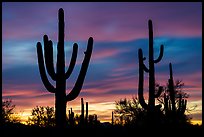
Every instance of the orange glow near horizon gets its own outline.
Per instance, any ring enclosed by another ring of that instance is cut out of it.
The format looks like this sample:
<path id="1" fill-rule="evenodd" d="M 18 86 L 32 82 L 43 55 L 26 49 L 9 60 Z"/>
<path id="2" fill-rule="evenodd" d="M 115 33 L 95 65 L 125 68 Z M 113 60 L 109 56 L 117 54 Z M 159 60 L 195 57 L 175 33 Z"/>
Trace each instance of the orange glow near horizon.
<path id="1" fill-rule="evenodd" d="M 91 103 L 92 101 L 94 102 L 94 100 L 89 99 L 85 99 L 84 102 L 89 102 L 89 115 L 94 114 L 95 114 L 98 116 L 98 120 L 100 120 L 100 122 L 111 122 L 111 114 L 112 112 L 115 108 L 115 102 L 111 102 L 95 103 Z M 19 117 L 20 115 L 21 123 L 26 124 L 26 120 L 27 121 L 29 116 L 31 116 L 31 112 L 32 108 L 22 107 L 18 107 L 17 105 L 16 109 L 16 113 L 17 113 Z M 196 115 L 202 115 L 202 100 L 199 101 L 192 101 L 188 102 L 188 104 L 187 108 L 189 108 L 189 109 L 196 105 L 198 106 L 193 110 L 188 113 L 187 111 L 186 114 L 191 116 Z M 76 98 L 78 99 L 74 101 L 67 104 L 67 112 L 68 114 L 68 110 L 72 107 L 74 113 L 80 115 L 81 111 L 80 98 Z M 202 123 L 202 119 L 199 118 L 201 117 L 193 117 L 193 119 L 191 121 L 192 124 L 197 125 L 195 124 L 201 125 Z M 49 106 L 55 107 L 54 106 L 54 102 L 52 102 Z M 126 98 L 131 100 L 131 96 L 130 96 Z M 46 105 L 40 104 L 42 105 L 40 106 L 48 106 Z M 120 97 L 118 97 L 118 100 L 122 98 Z M 33 108 L 35 107 L 34 105 Z"/>

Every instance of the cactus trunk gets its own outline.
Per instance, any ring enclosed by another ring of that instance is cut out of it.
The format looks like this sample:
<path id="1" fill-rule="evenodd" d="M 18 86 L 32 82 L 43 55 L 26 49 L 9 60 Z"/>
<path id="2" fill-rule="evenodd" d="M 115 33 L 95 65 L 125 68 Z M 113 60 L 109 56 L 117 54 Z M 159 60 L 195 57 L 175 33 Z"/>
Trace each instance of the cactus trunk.
<path id="1" fill-rule="evenodd" d="M 80 72 L 73 88 L 70 93 L 66 96 L 66 81 L 70 76 L 74 68 L 76 61 L 77 56 L 78 46 L 75 42 L 73 48 L 73 52 L 71 58 L 71 59 L 68 70 L 65 73 L 65 62 L 64 41 L 64 30 L 65 26 L 64 19 L 64 13 L 63 9 L 59 9 L 58 16 L 59 21 L 58 26 L 58 32 L 59 30 L 58 36 L 57 53 L 57 57 L 56 74 L 54 70 L 53 59 L 53 48 L 52 41 L 48 39 L 48 35 L 44 35 L 44 57 L 43 59 L 43 55 L 42 46 L 40 42 L 37 43 L 37 48 L 38 62 L 40 74 L 43 83 L 48 91 L 52 93 L 55 93 L 55 108 L 56 126 L 60 128 L 62 128 L 66 126 L 66 104 L 67 102 L 75 99 L 79 94 L 82 88 L 83 84 L 91 57 L 93 46 L 93 39 L 91 36 L 88 41 L 87 50 L 84 52 L 85 56 L 81 67 Z M 49 81 L 47 77 L 45 68 L 44 63 L 44 58 L 45 58 L 46 69 L 52 80 L 56 81 L 56 86 L 54 87 Z"/>
<path id="2" fill-rule="evenodd" d="M 56 101 L 55 105 L 56 111 L 56 124 L 58 125 L 62 125 L 63 128 L 66 124 L 66 89 L 66 79 L 64 78 L 65 72 L 65 61 L 64 44 L 64 13 L 63 11 L 59 11 L 59 15 L 58 32 L 59 35 L 58 35 L 57 56 L 57 69 L 56 84 L 56 88 L 57 92 L 55 94 Z"/>
<path id="3" fill-rule="evenodd" d="M 56 112 L 55 110 L 56 121 L 56 125 L 62 125 L 60 126 L 65 127 L 66 123 L 66 98 L 65 89 L 61 87 L 58 89 L 56 88 L 57 92 L 55 93 L 55 97 L 56 103 L 55 101 L 55 106 Z M 63 84 L 59 83 L 58 85 L 60 86 Z M 57 87 L 57 83 L 56 86 Z"/>
<path id="4" fill-rule="evenodd" d="M 155 72 L 154 68 L 155 70 L 154 65 L 154 56 L 153 41 L 153 33 L 152 22 L 150 21 L 148 22 L 149 30 L 149 108 L 150 112 L 152 109 L 152 111 L 154 110 L 155 102 L 155 96 L 154 98 L 155 92 Z"/>

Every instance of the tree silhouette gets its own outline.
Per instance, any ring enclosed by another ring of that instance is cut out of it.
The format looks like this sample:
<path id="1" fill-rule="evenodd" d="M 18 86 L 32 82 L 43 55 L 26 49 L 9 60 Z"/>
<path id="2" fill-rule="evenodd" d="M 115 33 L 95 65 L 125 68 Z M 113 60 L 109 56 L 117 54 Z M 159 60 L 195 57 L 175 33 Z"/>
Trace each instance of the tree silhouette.
<path id="1" fill-rule="evenodd" d="M 127 99 L 125 98 L 115 102 L 116 106 L 116 110 L 114 110 L 114 116 L 115 120 L 114 123 L 117 124 L 125 125 L 138 126 L 142 126 L 146 124 L 147 112 L 147 110 L 146 110 L 140 105 L 139 100 L 135 97 L 131 98 L 133 99 Z"/>
<path id="2" fill-rule="evenodd" d="M 64 12 L 62 8 L 59 11 L 58 15 L 59 21 L 59 29 L 57 50 L 57 57 L 56 74 L 55 72 L 53 62 L 53 45 L 51 40 L 49 40 L 47 35 L 44 35 L 44 57 L 43 59 L 43 56 L 42 47 L 40 42 L 37 43 L 37 48 L 38 62 L 41 78 L 43 83 L 48 91 L 55 94 L 56 124 L 56 126 L 61 128 L 66 126 L 66 106 L 67 102 L 73 100 L 77 97 L 80 92 L 82 88 L 85 77 L 87 71 L 91 56 L 93 47 L 93 39 L 91 36 L 88 41 L 87 49 L 84 53 L 85 55 L 84 59 L 82 63 L 81 69 L 76 82 L 73 88 L 70 93 L 66 96 L 66 81 L 70 76 L 74 68 L 76 61 L 77 56 L 78 46 L 75 42 L 73 46 L 73 51 L 69 67 L 65 74 L 65 63 L 64 42 L 64 26 L 65 28 L 64 19 Z M 46 75 L 46 71 L 45 69 L 44 62 L 44 58 L 46 67 L 48 73 L 52 79 L 52 80 L 56 81 L 56 87 L 53 86 L 49 81 Z"/>
<path id="3" fill-rule="evenodd" d="M 93 115 L 89 115 L 88 118 L 88 126 L 95 127 L 99 126 L 100 122 L 98 119 L 98 116 L 95 114 L 91 114 Z"/>
<path id="4" fill-rule="evenodd" d="M 20 118 L 18 116 L 14 115 L 14 112 L 15 106 L 16 105 L 12 104 L 12 100 L 10 99 L 2 101 L 2 120 L 3 124 L 8 123 L 20 123 Z"/>
<path id="5" fill-rule="evenodd" d="M 36 106 L 36 107 L 32 109 L 31 115 L 32 116 L 28 118 L 27 124 L 29 125 L 33 125 L 41 127 L 54 127 L 55 125 L 55 116 L 54 107 L 45 106 L 47 107 L 41 106 Z"/>

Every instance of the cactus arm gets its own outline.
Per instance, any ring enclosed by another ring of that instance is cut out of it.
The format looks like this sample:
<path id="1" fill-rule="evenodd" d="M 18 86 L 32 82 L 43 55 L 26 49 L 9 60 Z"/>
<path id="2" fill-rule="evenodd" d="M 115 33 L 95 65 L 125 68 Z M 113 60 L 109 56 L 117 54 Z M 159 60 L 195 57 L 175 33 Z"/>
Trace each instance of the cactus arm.
<path id="1" fill-rule="evenodd" d="M 71 91 L 66 97 L 66 100 L 69 101 L 70 101 L 76 98 L 80 92 L 81 89 L 84 81 L 87 70 L 90 60 L 92 52 L 93 46 L 93 39 L 91 36 L 88 41 L 87 49 L 84 53 L 85 55 L 84 60 L 83 60 L 81 69 L 76 82 L 73 89 Z"/>
<path id="2" fill-rule="evenodd" d="M 143 61 L 143 56 L 142 49 L 139 49 L 138 51 L 139 65 L 139 83 L 138 90 L 139 102 L 144 109 L 147 109 L 148 105 L 146 103 L 144 99 L 143 90 L 144 75 L 143 67 L 140 66 L 144 66 Z"/>
<path id="3" fill-rule="evenodd" d="M 53 45 L 51 40 L 48 41 L 48 36 L 46 35 L 45 34 L 43 38 L 44 40 L 44 50 L 45 56 L 44 54 L 45 58 L 45 62 L 47 70 L 48 73 L 53 80 L 56 80 L 56 75 L 54 70 L 53 57 Z"/>
<path id="4" fill-rule="evenodd" d="M 149 69 L 144 65 L 146 64 L 142 63 L 143 65 L 143 70 L 148 73 L 149 71 Z M 143 56 L 143 61 L 146 60 L 145 56 L 144 58 Z"/>
<path id="5" fill-rule="evenodd" d="M 161 86 L 159 86 L 159 90 L 158 91 L 156 95 L 155 93 L 155 98 L 158 98 L 161 94 L 163 90 L 163 87 Z"/>
<path id="6" fill-rule="evenodd" d="M 39 66 L 40 74 L 42 81 L 46 88 L 49 92 L 54 93 L 56 92 L 56 90 L 51 84 L 48 79 L 46 75 L 45 69 L 43 56 L 41 43 L 39 41 L 37 44 L 37 48 L 38 62 Z"/>
<path id="7" fill-rule="evenodd" d="M 144 63 L 143 66 L 143 70 L 148 73 L 149 71 L 149 70 L 145 65 Z"/>
<path id="8" fill-rule="evenodd" d="M 143 89 L 139 88 L 138 89 L 139 101 L 141 105 L 145 110 L 146 108 L 147 110 L 148 106 L 145 101 L 143 95 Z"/>
<path id="9" fill-rule="evenodd" d="M 156 63 L 160 62 L 163 56 L 164 48 L 164 46 L 162 44 L 160 47 L 160 52 L 159 56 L 155 61 L 154 59 L 154 63 Z"/>
<path id="10" fill-rule="evenodd" d="M 68 70 L 67 71 L 65 74 L 65 78 L 68 79 L 70 76 L 73 70 L 76 63 L 77 54 L 78 50 L 78 45 L 75 43 L 74 42 L 73 49 L 73 50 L 71 59 Z"/>

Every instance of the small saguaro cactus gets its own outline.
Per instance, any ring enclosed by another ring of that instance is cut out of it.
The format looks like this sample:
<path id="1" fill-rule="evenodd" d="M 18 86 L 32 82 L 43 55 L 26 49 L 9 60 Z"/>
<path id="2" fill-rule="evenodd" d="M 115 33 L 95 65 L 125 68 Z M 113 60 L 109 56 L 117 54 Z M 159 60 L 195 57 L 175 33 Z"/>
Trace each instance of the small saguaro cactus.
<path id="1" fill-rule="evenodd" d="M 163 54 L 164 48 L 162 44 L 160 48 L 160 53 L 158 58 L 155 61 L 154 58 L 153 41 L 153 32 L 152 21 L 150 20 L 148 21 L 149 33 L 149 68 L 146 67 L 144 63 L 145 57 L 143 57 L 143 54 L 142 49 L 140 49 L 138 50 L 139 66 L 139 80 L 138 91 L 139 101 L 141 105 L 144 109 L 146 109 L 151 112 L 155 111 L 155 98 L 159 97 L 161 94 L 163 90 L 163 87 L 160 86 L 158 91 L 159 92 L 155 93 L 155 69 L 154 64 L 160 62 L 163 56 Z M 148 104 L 145 102 L 143 93 L 144 77 L 144 71 L 148 73 L 149 73 L 149 99 Z"/>
<path id="2" fill-rule="evenodd" d="M 75 125 L 74 124 L 74 120 L 75 122 L 74 117 L 74 112 L 72 111 L 72 107 L 70 111 L 69 109 L 69 121 L 71 126 Z"/>
<path id="3" fill-rule="evenodd" d="M 171 113 L 175 118 L 176 115 L 180 116 L 178 115 L 182 115 L 184 114 L 186 109 L 187 101 L 186 99 L 183 99 L 181 94 L 177 94 L 179 99 L 178 100 L 178 105 L 176 108 L 176 99 L 175 95 L 176 95 L 174 83 L 173 76 L 172 64 L 170 62 L 169 67 L 170 73 L 170 77 L 168 81 L 168 88 L 169 96 L 171 97 L 169 97 L 165 94 L 164 93 L 165 113 L 167 114 Z"/>
<path id="4" fill-rule="evenodd" d="M 114 122 L 114 112 L 112 110 L 112 116 L 111 123 L 113 126 Z"/>
<path id="5" fill-rule="evenodd" d="M 85 52 L 84 51 L 85 56 L 83 60 L 80 72 L 73 88 L 70 93 L 66 96 L 66 81 L 70 76 L 74 68 L 76 61 L 78 49 L 78 46 L 75 42 L 73 46 L 73 51 L 71 59 L 68 70 L 65 73 L 65 62 L 64 41 L 64 36 L 65 38 L 64 29 L 65 25 L 64 20 L 64 13 L 63 8 L 59 9 L 58 17 L 59 21 L 58 27 L 59 31 L 58 34 L 57 55 L 56 72 L 55 74 L 53 59 L 53 44 L 51 40 L 49 40 L 47 35 L 44 35 L 44 58 L 43 55 L 42 46 L 40 42 L 37 43 L 37 49 L 38 61 L 39 69 L 42 81 L 45 87 L 49 92 L 54 93 L 55 93 L 55 108 L 56 126 L 61 128 L 66 126 L 66 104 L 67 102 L 75 99 L 79 94 L 82 88 L 83 84 L 91 57 L 93 46 L 93 38 L 91 37 L 89 38 L 87 48 Z M 56 81 L 56 85 L 55 87 L 50 83 L 46 74 L 44 63 L 46 67 L 48 73 L 52 79 L 52 80 Z M 44 60 L 45 57 L 45 62 Z"/>
<path id="6" fill-rule="evenodd" d="M 81 100 L 81 111 L 80 122 L 83 126 L 84 122 L 84 102 L 82 97 Z"/>
<path id="7" fill-rule="evenodd" d="M 88 124 L 88 102 L 86 102 L 86 114 L 84 119 L 84 101 L 82 97 L 81 99 L 81 110 L 80 123 L 81 125 Z"/>
<path id="8" fill-rule="evenodd" d="M 175 99 L 175 92 L 174 88 L 173 75 L 172 69 L 172 65 L 170 62 L 169 67 L 170 73 L 170 77 L 168 81 L 169 82 L 168 87 L 170 95 L 171 105 L 172 112 L 175 113 L 176 112 L 176 108 L 175 104 L 176 106 Z"/>
<path id="9" fill-rule="evenodd" d="M 85 123 L 88 124 L 88 102 L 86 102 L 86 114 L 85 119 Z"/>

